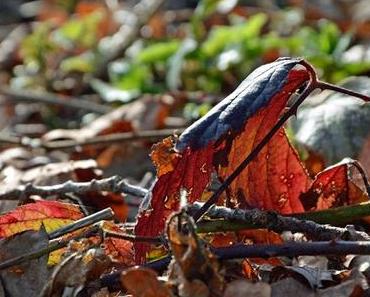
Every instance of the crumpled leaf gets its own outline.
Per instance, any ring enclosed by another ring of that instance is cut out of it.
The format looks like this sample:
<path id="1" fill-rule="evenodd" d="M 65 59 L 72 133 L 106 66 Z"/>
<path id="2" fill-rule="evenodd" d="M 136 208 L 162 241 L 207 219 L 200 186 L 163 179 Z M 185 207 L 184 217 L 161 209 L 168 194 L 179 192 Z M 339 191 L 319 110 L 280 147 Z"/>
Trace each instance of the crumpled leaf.
<path id="1" fill-rule="evenodd" d="M 157 279 L 157 274 L 153 270 L 146 268 L 140 267 L 128 269 L 123 271 L 120 278 L 122 284 L 127 290 L 131 294 L 136 297 L 168 297 L 172 296 L 172 295 L 169 289 Z"/>
<path id="2" fill-rule="evenodd" d="M 47 232 L 49 233 L 82 217 L 82 213 L 77 206 L 56 201 L 39 201 L 37 202 L 28 204 L 21 206 L 10 212 L 4 215 L 0 216 L 0 238 L 4 238 L 27 230 L 39 230 L 43 224 Z"/>
<path id="3" fill-rule="evenodd" d="M 68 257 L 55 268 L 51 277 L 40 296 L 48 296 L 53 297 L 62 296 L 65 288 L 70 287 L 76 289 L 84 285 L 89 281 L 99 278 L 106 270 L 112 266 L 110 260 L 101 249 L 91 249 L 83 253 L 75 253 Z"/>
<path id="4" fill-rule="evenodd" d="M 240 280 L 236 280 L 228 284 L 225 290 L 223 297 L 242 297 L 246 296 L 265 297 L 270 297 L 271 295 L 271 287 L 269 284 L 261 282 L 255 283 L 241 279 Z"/>
<path id="5" fill-rule="evenodd" d="M 177 209 L 179 191 L 183 188 L 187 190 L 188 194 L 187 200 L 191 203 L 200 198 L 209 181 L 214 167 L 224 177 L 239 164 L 238 158 L 246 156 L 268 132 L 277 120 L 291 94 L 308 80 L 307 70 L 293 69 L 302 60 L 285 58 L 260 67 L 247 77 L 243 83 L 230 95 L 213 108 L 207 115 L 193 124 L 182 134 L 174 147 L 174 151 L 177 155 L 171 160 L 173 170 L 161 175 L 153 188 L 151 202 L 144 200 L 147 204 L 147 208 L 141 210 L 135 232 L 139 235 L 156 236 L 163 230 L 165 221 L 172 211 Z M 231 197 L 239 197 L 238 205 L 243 201 L 243 206 L 258 207 L 268 209 L 277 209 L 284 213 L 304 211 L 299 199 L 299 194 L 307 188 L 309 180 L 297 155 L 290 145 L 282 129 L 259 155 L 231 186 Z M 142 244 L 135 244 L 137 259 L 142 261 L 146 250 Z M 157 169 L 159 173 L 164 172 L 160 165 Z M 273 180 L 267 185 L 268 178 Z M 272 146 L 277 141 L 277 147 Z M 283 146 L 284 152 L 280 151 Z"/>
<path id="6" fill-rule="evenodd" d="M 303 267 L 283 266 L 273 267 L 270 277 L 271 282 L 284 278 L 288 277 L 292 277 L 303 282 L 307 285 L 313 289 L 324 288 L 333 285 L 339 284 L 345 276 L 343 277 L 339 276 L 342 274 L 348 274 L 348 272 L 344 271 L 326 270 L 322 270 L 318 268 L 314 267 Z"/>
<path id="7" fill-rule="evenodd" d="M 217 259 L 203 243 L 192 228 L 194 228 L 189 217 L 185 214 L 175 214 L 169 219 L 167 233 L 169 243 L 174 259 L 170 274 L 172 281 L 177 282 L 180 297 L 195 296 L 217 296 L 223 291 L 224 285 L 224 279 L 220 272 L 220 265 Z M 179 231 L 177 226 L 181 226 L 184 222 L 188 223 L 190 231 L 186 232 Z"/>
<path id="8" fill-rule="evenodd" d="M 117 262 L 124 267 L 134 266 L 134 259 L 133 246 L 132 242 L 126 240 L 115 238 L 108 238 L 110 237 L 104 239 L 104 248 L 105 252 L 113 261 Z"/>
<path id="9" fill-rule="evenodd" d="M 38 258 L 22 263 L 0 271 L 0 277 L 4 292 L 7 294 L 3 296 L 24 296 L 26 291 L 28 297 L 39 296 L 39 294 L 51 273 L 47 266 L 48 258 L 48 253 Z M 26 231 L 2 240 L 0 240 L 0 262 L 38 250 L 47 247 L 49 240 L 45 231 L 42 227 L 39 231 Z"/>
<path id="10" fill-rule="evenodd" d="M 359 157 L 358 159 L 360 163 L 365 168 L 367 172 L 370 172 L 370 153 L 369 155 L 370 149 L 370 136 L 366 141 L 359 155 Z"/>
<path id="11" fill-rule="evenodd" d="M 304 207 L 305 211 L 319 210 L 364 202 L 368 200 L 367 194 L 360 189 L 356 184 L 351 181 L 349 174 L 349 170 L 352 166 L 351 161 L 346 161 L 346 158 L 344 161 L 328 168 L 317 175 L 311 185 L 308 191 L 302 194 L 300 197 L 301 202 Z"/>
<path id="12" fill-rule="evenodd" d="M 291 120 L 291 125 L 293 129 L 295 139 L 300 143 L 322 156 L 326 162 L 326 166 L 336 163 L 347 157 L 357 159 L 360 152 L 367 138 L 370 137 L 370 105 L 360 100 L 344 94 L 326 91 L 321 94 L 314 96 L 302 104 L 296 118 Z M 370 79 L 366 77 L 354 77 L 346 80 L 340 85 L 347 88 L 370 96 Z"/>
<path id="13" fill-rule="evenodd" d="M 326 297 L 337 296 L 341 297 L 354 296 L 352 297 L 364 296 L 364 290 L 367 287 L 363 288 L 366 282 L 363 275 L 359 274 L 354 274 L 347 280 L 335 286 L 324 289 L 313 290 L 299 281 L 291 277 L 288 277 L 273 283 L 271 286 L 272 290 L 271 295 L 273 297 L 287 296 L 306 297 L 312 297 L 316 296 L 321 297 Z"/>

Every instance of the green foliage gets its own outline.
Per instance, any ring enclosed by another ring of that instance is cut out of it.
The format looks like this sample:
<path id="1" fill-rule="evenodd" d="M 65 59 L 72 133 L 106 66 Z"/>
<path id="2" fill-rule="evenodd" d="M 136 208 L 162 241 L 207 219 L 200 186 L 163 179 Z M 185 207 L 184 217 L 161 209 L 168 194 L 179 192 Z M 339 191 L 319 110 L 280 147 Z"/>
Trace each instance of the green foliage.
<path id="1" fill-rule="evenodd" d="M 151 45 L 149 45 L 139 52 L 136 59 L 138 63 L 149 64 L 154 63 L 163 62 L 167 61 L 171 56 L 175 54 L 178 49 L 179 49 L 181 42 L 177 40 L 171 40 L 167 42 L 160 42 L 154 43 Z"/>
<path id="2" fill-rule="evenodd" d="M 43 70 L 47 65 L 46 56 L 50 53 L 55 49 L 55 45 L 50 39 L 49 35 L 51 28 L 48 23 L 42 23 L 36 27 L 32 34 L 28 35 L 22 42 L 20 50 L 20 54 L 24 61 L 25 65 L 30 65 L 34 67 L 38 70 Z"/>
<path id="3" fill-rule="evenodd" d="M 99 22 L 102 20 L 103 15 L 99 12 L 95 12 L 86 16 L 79 18 L 72 19 L 64 24 L 60 28 L 53 32 L 54 39 L 62 46 L 68 48 L 78 47 L 79 46 L 85 48 L 91 48 L 97 44 L 97 31 Z"/>
<path id="4" fill-rule="evenodd" d="M 267 17 L 264 13 L 255 15 L 245 22 L 241 24 L 237 24 L 233 26 L 223 26 L 217 27 L 210 32 L 209 36 L 205 42 L 201 46 L 201 52 L 204 56 L 208 57 L 214 57 L 219 54 L 228 47 L 239 44 L 243 45 L 248 46 L 248 43 L 252 43 L 255 38 L 259 37 L 261 30 L 263 26 L 267 21 Z"/>
<path id="5" fill-rule="evenodd" d="M 115 61 L 109 65 L 109 84 L 115 90 L 156 93 L 181 89 L 189 91 L 202 91 L 212 93 L 227 93 L 232 89 L 255 68 L 280 56 L 302 56 L 314 65 L 323 79 L 335 83 L 350 75 L 357 75 L 370 70 L 370 63 L 348 61 L 342 57 L 352 43 L 351 32 L 343 34 L 335 23 L 327 20 L 320 20 L 314 25 L 304 26 L 302 12 L 293 9 L 279 12 L 277 16 L 260 13 L 246 17 L 232 12 L 231 8 L 236 5 L 237 1 L 214 0 L 202 0 L 188 22 L 181 24 L 186 34 L 182 40 L 178 37 L 164 36 L 160 39 L 145 39 L 138 42 L 141 46 L 135 48 L 134 53 L 124 60 Z M 100 49 L 98 28 L 103 16 L 100 11 L 84 16 L 73 16 L 59 28 L 53 28 L 46 23 L 41 23 L 22 43 L 21 52 L 26 70 L 21 73 L 22 81 L 28 81 L 26 78 L 30 68 L 33 76 L 36 69 L 40 77 L 56 73 L 63 75 L 70 73 L 94 74 L 100 61 L 104 61 L 104 53 Z M 229 10 L 222 25 L 209 22 L 215 12 L 224 14 L 226 10 L 220 8 L 226 4 Z"/>

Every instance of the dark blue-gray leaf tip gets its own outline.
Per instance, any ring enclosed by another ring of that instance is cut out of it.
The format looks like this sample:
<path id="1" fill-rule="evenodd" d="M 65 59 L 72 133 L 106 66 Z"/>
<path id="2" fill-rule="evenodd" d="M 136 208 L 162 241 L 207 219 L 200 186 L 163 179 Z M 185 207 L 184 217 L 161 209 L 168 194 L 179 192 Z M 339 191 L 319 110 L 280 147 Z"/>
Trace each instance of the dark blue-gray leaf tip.
<path id="1" fill-rule="evenodd" d="M 229 131 L 238 131 L 245 125 L 246 121 L 260 109 L 267 105 L 271 98 L 280 91 L 285 84 L 290 70 L 303 60 L 299 58 L 293 58 L 285 57 L 280 58 L 273 62 L 262 66 L 256 69 L 239 85 L 237 89 L 215 106 L 203 117 L 195 122 L 184 131 L 176 144 L 175 148 L 178 152 L 182 152 L 186 148 L 198 149 L 218 140 Z"/>

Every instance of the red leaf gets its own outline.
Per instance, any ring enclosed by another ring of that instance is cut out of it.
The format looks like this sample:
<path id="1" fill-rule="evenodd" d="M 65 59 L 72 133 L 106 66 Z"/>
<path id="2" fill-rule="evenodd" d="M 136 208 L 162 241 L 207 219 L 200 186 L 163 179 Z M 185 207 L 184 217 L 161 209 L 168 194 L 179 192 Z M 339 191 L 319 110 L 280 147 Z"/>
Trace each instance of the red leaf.
<path id="1" fill-rule="evenodd" d="M 296 67 L 301 60 L 285 58 L 258 68 L 230 95 L 213 108 L 207 115 L 186 129 L 177 141 L 175 145 L 168 139 L 156 147 L 152 155 L 158 171 L 158 179 L 151 193 L 145 199 L 139 214 L 135 231 L 137 235 L 156 236 L 162 232 L 167 218 L 174 211 L 178 209 L 180 191 L 185 188 L 189 204 L 200 199 L 211 177 L 212 172 L 216 171 L 221 181 L 230 176 L 233 172 L 274 127 L 292 94 L 309 80 L 308 70 Z M 227 205 L 242 208 L 256 207 L 261 209 L 276 210 L 285 214 L 300 212 L 311 208 L 320 209 L 363 201 L 364 193 L 350 181 L 347 172 L 347 166 L 339 166 L 320 173 L 309 189 L 312 182 L 293 147 L 289 143 L 284 130 L 280 129 L 269 141 L 252 161 L 231 184 L 227 190 Z M 148 247 L 135 242 L 136 259 L 139 263 L 144 260 Z"/>
<path id="2" fill-rule="evenodd" d="M 316 176 L 309 190 L 301 195 L 300 199 L 304 207 L 304 211 L 310 211 L 326 209 L 350 204 L 354 204 L 366 201 L 369 199 L 366 194 L 351 181 L 348 173 L 352 163 L 339 163 L 339 164 L 332 166 L 321 172 Z"/>
<path id="3" fill-rule="evenodd" d="M 111 257 L 115 262 L 117 262 L 124 267 L 134 266 L 134 262 L 133 247 L 132 242 L 123 239 L 106 237 L 104 241 L 104 247 L 105 253 Z"/>
<path id="4" fill-rule="evenodd" d="M 229 193 L 231 204 L 243 208 L 256 208 L 272 210 L 277 210 L 282 213 L 290 213 L 304 211 L 299 198 L 300 194 L 307 189 L 310 180 L 296 152 L 289 142 L 283 129 L 281 129 L 268 143 L 258 155 L 230 186 Z M 281 112 L 285 106 L 287 98 L 285 92 L 292 92 L 307 78 L 306 73 L 299 71 L 292 71 L 289 75 L 288 82 L 284 87 L 284 90 L 273 97 L 269 105 L 256 113 L 246 124 L 243 132 L 236 137 L 227 139 L 224 147 L 230 147 L 226 162 L 220 166 L 218 171 L 221 178 L 227 178 L 243 160 L 271 129 L 279 118 Z M 231 140 L 231 144 L 226 143 Z"/>
<path id="5" fill-rule="evenodd" d="M 77 206 L 70 204 L 63 203 L 55 201 L 40 201 L 28 204 L 21 206 L 10 212 L 0 217 L 0 238 L 6 237 L 27 230 L 39 230 L 39 229 L 43 223 L 48 232 L 52 231 L 58 228 L 82 217 L 82 214 Z"/>
<path id="6" fill-rule="evenodd" d="M 167 218 L 174 210 L 178 209 L 179 195 L 181 189 L 186 189 L 188 193 L 188 202 L 192 202 L 200 198 L 209 181 L 214 168 L 219 169 L 221 176 L 227 176 L 253 148 L 269 131 L 276 122 L 292 93 L 306 82 L 309 77 L 306 70 L 298 70 L 292 69 L 301 61 L 297 59 L 283 59 L 261 67 L 256 70 L 230 95 L 216 106 L 203 118 L 188 128 L 181 136 L 177 142 L 172 155 L 168 154 L 170 162 L 165 162 L 166 170 L 159 164 L 158 169 L 159 177 L 153 189 L 151 201 L 147 198 L 139 215 L 135 231 L 137 235 L 155 236 L 162 232 Z M 271 144 L 253 165 L 257 175 L 257 181 L 249 180 L 241 184 L 239 179 L 233 184 L 232 193 L 235 197 L 241 190 L 246 194 L 256 191 L 252 196 L 248 195 L 248 204 L 273 209 L 278 206 L 285 212 L 298 211 L 303 210 L 299 198 L 300 190 L 304 190 L 308 182 L 308 178 L 297 156 L 284 136 L 277 136 L 269 142 L 277 143 L 275 147 Z M 289 190 L 287 185 L 284 191 L 281 190 L 282 182 L 275 179 L 268 191 L 263 190 L 267 183 L 267 178 L 279 173 L 287 175 L 294 174 L 295 186 Z M 148 247 L 142 244 L 135 244 L 136 259 L 142 262 Z M 290 162 L 294 168 L 285 167 L 279 168 L 282 156 L 279 150 L 282 145 L 286 151 L 285 163 Z M 286 200 L 291 199 L 291 203 L 281 202 L 283 193 L 286 193 Z M 250 169 L 247 174 L 256 178 Z M 220 153 L 224 156 L 226 160 L 219 159 Z M 228 168 L 223 170 L 224 165 Z M 172 149 L 167 145 L 168 150 Z M 268 153 L 270 157 L 266 158 Z"/>

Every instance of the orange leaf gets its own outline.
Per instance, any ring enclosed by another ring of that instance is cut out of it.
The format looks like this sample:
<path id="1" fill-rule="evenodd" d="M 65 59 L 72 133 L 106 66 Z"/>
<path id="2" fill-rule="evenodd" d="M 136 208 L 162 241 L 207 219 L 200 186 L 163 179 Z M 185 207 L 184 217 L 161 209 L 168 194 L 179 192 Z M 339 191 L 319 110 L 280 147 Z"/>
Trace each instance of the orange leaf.
<path id="1" fill-rule="evenodd" d="M 168 288 L 163 285 L 157 278 L 157 274 L 153 270 L 146 268 L 132 268 L 121 273 L 121 281 L 122 285 L 126 288 L 129 293 L 136 297 L 168 297 L 172 296 L 172 295 Z"/>
<path id="2" fill-rule="evenodd" d="M 166 137 L 163 141 L 153 145 L 151 156 L 153 162 L 157 169 L 157 175 L 158 177 L 163 175 L 174 170 L 174 163 L 178 156 L 175 152 L 174 154 L 173 146 L 174 144 L 171 137 Z"/>
<path id="3" fill-rule="evenodd" d="M 111 257 L 113 261 L 117 262 L 125 267 L 132 266 L 134 265 L 134 259 L 133 244 L 129 241 L 121 239 L 107 237 L 109 238 L 105 238 L 104 243 L 104 249 L 106 254 Z"/>

